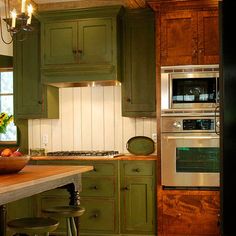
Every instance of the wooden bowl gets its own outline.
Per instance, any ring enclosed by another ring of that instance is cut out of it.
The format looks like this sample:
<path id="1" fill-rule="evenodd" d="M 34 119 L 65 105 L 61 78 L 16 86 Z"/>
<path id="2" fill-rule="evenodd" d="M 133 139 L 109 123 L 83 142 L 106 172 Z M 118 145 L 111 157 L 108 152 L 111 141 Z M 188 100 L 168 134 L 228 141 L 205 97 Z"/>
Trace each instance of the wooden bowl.
<path id="1" fill-rule="evenodd" d="M 0 174 L 3 174 L 16 173 L 23 169 L 26 165 L 30 159 L 30 156 L 25 155 L 23 156 L 5 157 L 0 156 Z"/>

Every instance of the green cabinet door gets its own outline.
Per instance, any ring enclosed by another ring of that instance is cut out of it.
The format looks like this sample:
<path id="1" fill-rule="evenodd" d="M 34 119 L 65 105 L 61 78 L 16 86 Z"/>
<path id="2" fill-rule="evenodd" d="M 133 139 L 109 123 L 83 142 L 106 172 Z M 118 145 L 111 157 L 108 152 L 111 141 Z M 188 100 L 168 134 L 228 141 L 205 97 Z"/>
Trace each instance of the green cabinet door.
<path id="1" fill-rule="evenodd" d="M 45 48 L 43 49 L 44 55 L 44 63 L 47 64 L 61 64 L 76 63 L 77 37 L 77 22 L 75 21 L 63 22 L 59 22 L 47 23 L 43 26 L 45 27 L 44 32 L 44 44 L 43 44 Z"/>
<path id="2" fill-rule="evenodd" d="M 14 41 L 13 50 L 14 60 L 13 58 L 14 82 L 14 114 L 15 118 L 58 118 L 59 114 L 58 109 L 59 98 L 58 93 L 58 89 L 50 86 L 45 86 L 41 84 L 40 75 L 40 47 L 39 40 L 40 34 L 39 27 L 40 27 L 39 23 L 34 23 L 34 31 L 31 32 L 24 35 L 17 35 Z"/>
<path id="3" fill-rule="evenodd" d="M 123 58 L 122 93 L 122 115 L 130 117 L 150 117 L 155 116 L 156 105 L 155 72 L 155 21 L 153 12 L 150 10 L 127 10 L 123 22 Z"/>
<path id="4" fill-rule="evenodd" d="M 122 161 L 121 164 L 121 204 L 120 208 L 121 214 L 121 233 L 138 234 L 155 234 L 156 228 L 155 216 L 156 212 L 155 195 L 156 190 L 155 183 L 155 161 L 149 161 L 146 163 L 143 161 Z"/>
<path id="5" fill-rule="evenodd" d="M 88 19 L 79 21 L 78 32 L 78 40 L 79 38 L 78 45 L 78 63 L 83 64 L 88 64 L 93 65 L 100 64 L 104 64 L 104 65 L 112 63 L 112 21 L 111 17 L 106 19 Z"/>
<path id="6" fill-rule="evenodd" d="M 120 48 L 121 40 L 119 34 L 122 10 L 122 6 L 104 6 L 85 9 L 77 9 L 42 12 L 39 15 L 42 25 L 41 30 L 41 48 L 42 52 L 41 61 L 41 78 L 43 83 L 59 87 L 77 85 L 79 83 L 99 81 L 115 84 L 115 81 L 120 81 Z"/>

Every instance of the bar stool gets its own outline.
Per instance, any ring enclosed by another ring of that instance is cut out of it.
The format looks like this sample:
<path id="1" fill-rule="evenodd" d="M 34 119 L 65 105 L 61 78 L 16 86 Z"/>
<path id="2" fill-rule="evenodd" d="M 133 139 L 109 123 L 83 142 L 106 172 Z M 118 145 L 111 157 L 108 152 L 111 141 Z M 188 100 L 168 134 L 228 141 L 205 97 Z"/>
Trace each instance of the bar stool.
<path id="1" fill-rule="evenodd" d="M 26 218 L 20 218 L 12 220 L 7 223 L 8 228 L 20 235 L 21 234 L 28 234 L 32 235 L 33 234 L 35 236 L 39 234 L 44 234 L 45 236 L 49 236 L 49 232 L 51 232 L 55 230 L 58 227 L 59 223 L 57 220 L 51 218 L 43 217 L 28 217 Z"/>
<path id="2" fill-rule="evenodd" d="M 85 208 L 78 206 L 69 205 L 67 206 L 58 206 L 45 209 L 42 210 L 43 214 L 46 216 L 53 217 L 58 218 L 56 217 L 66 218 L 67 234 L 67 236 L 76 236 L 80 234 L 77 234 L 77 230 L 75 222 L 74 217 L 79 217 L 83 215 L 85 211 Z"/>

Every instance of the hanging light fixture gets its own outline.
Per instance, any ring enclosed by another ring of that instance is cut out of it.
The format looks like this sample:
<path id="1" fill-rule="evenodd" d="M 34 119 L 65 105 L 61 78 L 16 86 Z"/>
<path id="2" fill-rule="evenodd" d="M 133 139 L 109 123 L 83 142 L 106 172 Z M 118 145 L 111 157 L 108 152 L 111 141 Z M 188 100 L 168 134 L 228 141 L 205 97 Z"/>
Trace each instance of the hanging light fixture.
<path id="1" fill-rule="evenodd" d="M 8 44 L 12 43 L 14 35 L 21 32 L 29 32 L 33 30 L 33 29 L 31 25 L 33 10 L 34 10 L 32 4 L 30 4 L 26 5 L 26 0 L 21 0 L 21 12 L 18 14 L 15 8 L 14 9 L 10 11 L 10 0 L 3 0 L 4 6 L 4 18 L 1 14 L 0 19 L 1 37 L 2 41 L 6 44 Z M 4 21 L 6 25 L 6 29 L 9 33 L 11 37 L 10 36 L 10 41 L 8 41 L 4 39 L 3 30 L 3 23 Z"/>

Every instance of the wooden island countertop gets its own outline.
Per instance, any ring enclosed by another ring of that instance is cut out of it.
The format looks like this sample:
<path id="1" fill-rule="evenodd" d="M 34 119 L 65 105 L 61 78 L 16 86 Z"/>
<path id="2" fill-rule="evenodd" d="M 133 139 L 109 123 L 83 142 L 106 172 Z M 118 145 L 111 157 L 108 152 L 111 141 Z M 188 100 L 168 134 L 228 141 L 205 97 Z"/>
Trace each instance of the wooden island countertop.
<path id="1" fill-rule="evenodd" d="M 93 166 L 75 166 L 67 165 L 69 166 L 41 165 L 26 165 L 20 172 L 13 174 L 8 174 L 0 175 L 0 236 L 6 236 L 6 211 L 5 204 L 14 201 L 27 197 L 29 197 L 43 192 L 49 190 L 64 186 L 66 186 L 70 192 L 71 198 L 70 205 L 78 205 L 79 194 L 81 183 L 81 174 L 88 171 L 93 170 Z"/>
<path id="2" fill-rule="evenodd" d="M 14 174 L 10 174 L 0 175 L 0 205 L 1 205 L 26 197 L 59 187 L 72 183 L 75 185 L 75 189 L 79 190 L 80 180 L 80 174 L 91 170 L 94 168 L 91 166 L 51 166 L 33 165 L 29 165 L 22 169 L 19 173 Z"/>

